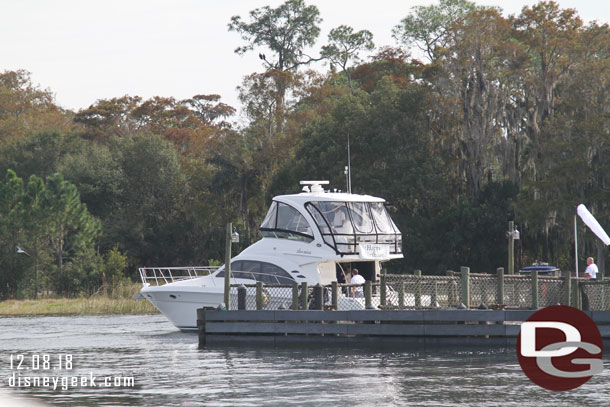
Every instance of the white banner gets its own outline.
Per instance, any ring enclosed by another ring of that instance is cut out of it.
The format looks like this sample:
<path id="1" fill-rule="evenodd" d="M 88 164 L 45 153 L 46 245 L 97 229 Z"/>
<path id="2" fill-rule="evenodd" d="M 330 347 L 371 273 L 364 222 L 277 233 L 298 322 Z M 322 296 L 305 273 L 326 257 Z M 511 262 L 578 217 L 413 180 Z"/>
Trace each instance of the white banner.
<path id="1" fill-rule="evenodd" d="M 360 258 L 365 259 L 389 259 L 389 245 L 369 243 L 359 243 L 359 254 Z"/>
<path id="2" fill-rule="evenodd" d="M 577 213 L 583 221 L 600 240 L 602 240 L 605 245 L 610 245 L 610 238 L 604 230 L 591 213 L 587 209 L 584 204 L 580 204 L 577 208 Z"/>

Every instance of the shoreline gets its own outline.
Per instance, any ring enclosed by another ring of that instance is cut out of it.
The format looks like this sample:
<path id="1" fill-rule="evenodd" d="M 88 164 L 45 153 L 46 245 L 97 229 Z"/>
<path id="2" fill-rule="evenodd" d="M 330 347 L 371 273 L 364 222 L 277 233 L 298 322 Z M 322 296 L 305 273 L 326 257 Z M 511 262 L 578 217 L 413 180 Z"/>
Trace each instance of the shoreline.
<path id="1" fill-rule="evenodd" d="M 111 298 L 104 296 L 93 296 L 86 298 L 47 298 L 32 300 L 6 300 L 0 302 L 0 316 L 33 316 L 56 315 L 134 315 L 157 314 L 160 312 L 148 301 L 143 299 L 137 300 L 130 298 Z"/>

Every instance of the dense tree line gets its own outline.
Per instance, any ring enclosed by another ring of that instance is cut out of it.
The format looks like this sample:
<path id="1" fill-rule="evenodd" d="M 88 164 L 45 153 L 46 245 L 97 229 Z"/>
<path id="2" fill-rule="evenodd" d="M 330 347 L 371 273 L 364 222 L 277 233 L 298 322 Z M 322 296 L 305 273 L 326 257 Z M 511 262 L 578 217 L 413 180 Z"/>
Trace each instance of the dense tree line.
<path id="1" fill-rule="evenodd" d="M 34 86 L 25 70 L 0 73 L 0 170 L 5 177 L 0 189 L 2 251 L 0 259 L 0 297 L 33 295 L 34 289 L 68 293 L 91 291 L 125 275 L 135 278 L 137 266 L 203 264 L 223 259 L 223 225 L 230 221 L 239 226 L 243 248 L 259 237 L 257 229 L 274 194 L 297 192 L 299 179 L 329 179 L 333 188 L 346 189 L 347 140 L 351 147 L 353 192 L 384 196 L 403 235 L 405 259 L 391 266 L 404 272 L 417 268 L 433 274 L 465 264 L 482 273 L 506 265 L 506 232 L 508 220 L 515 220 L 521 232 L 517 264 L 543 259 L 566 269 L 572 269 L 572 219 L 576 204 L 585 203 L 603 225 L 610 225 L 607 171 L 610 153 L 610 29 L 596 21 L 585 25 L 573 9 L 561 9 L 552 1 L 524 8 L 519 15 L 506 17 L 496 8 L 482 7 L 465 0 L 441 0 L 438 5 L 416 7 L 392 28 L 396 44 L 375 49 L 372 33 L 343 25 L 331 30 L 325 46 L 312 50 L 320 34 L 318 9 L 299 0 L 289 0 L 279 7 L 254 9 L 247 18 L 234 16 L 227 27 L 240 35 L 245 44 L 235 50 L 238 54 L 257 53 L 263 70 L 245 77 L 239 87 L 241 108 L 248 122 L 240 126 L 230 123 L 237 109 L 222 103 L 220 95 L 197 95 L 185 100 L 163 97 L 122 96 L 98 101 L 77 113 L 57 108 L 51 92 Z M 582 257 L 599 249 L 592 234 L 580 228 Z M 315 61 L 325 61 L 328 71 L 311 70 Z M 18 245 L 30 256 L 15 252 Z"/>

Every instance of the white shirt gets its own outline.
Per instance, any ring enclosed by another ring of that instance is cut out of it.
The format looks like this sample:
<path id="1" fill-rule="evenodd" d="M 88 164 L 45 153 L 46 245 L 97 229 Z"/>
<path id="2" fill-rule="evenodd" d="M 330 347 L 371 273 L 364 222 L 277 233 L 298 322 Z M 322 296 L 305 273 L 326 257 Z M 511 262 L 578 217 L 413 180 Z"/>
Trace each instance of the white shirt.
<path id="1" fill-rule="evenodd" d="M 351 284 L 363 284 L 365 283 L 365 279 L 359 274 L 355 274 L 351 279 Z M 358 286 L 360 287 L 355 287 L 355 296 L 358 297 L 363 297 L 363 290 L 362 286 Z"/>
<path id="2" fill-rule="evenodd" d="M 363 284 L 365 283 L 365 279 L 359 274 L 355 274 L 351 279 L 351 284 Z"/>
<path id="3" fill-rule="evenodd" d="M 586 268 L 585 273 L 585 274 L 589 274 L 591 279 L 595 279 L 598 272 L 598 268 L 596 264 L 593 263 Z"/>

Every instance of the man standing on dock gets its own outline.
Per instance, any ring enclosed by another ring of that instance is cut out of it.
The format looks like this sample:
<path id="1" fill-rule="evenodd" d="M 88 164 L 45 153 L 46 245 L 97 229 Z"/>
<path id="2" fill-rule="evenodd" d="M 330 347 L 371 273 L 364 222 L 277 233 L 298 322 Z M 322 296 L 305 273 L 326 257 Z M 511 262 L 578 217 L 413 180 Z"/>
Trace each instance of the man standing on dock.
<path id="1" fill-rule="evenodd" d="M 592 279 L 596 279 L 596 276 L 598 272 L 598 268 L 596 264 L 595 265 L 594 260 L 592 257 L 588 257 L 586 261 L 587 263 L 587 267 L 585 271 L 585 274 L 589 276 Z"/>
<path id="2" fill-rule="evenodd" d="M 364 297 L 362 284 L 363 285 L 365 283 L 365 279 L 359 273 L 358 269 L 354 268 L 352 272 L 351 284 L 356 284 L 360 285 L 358 287 L 354 287 L 352 288 L 354 297 L 360 298 Z"/>

